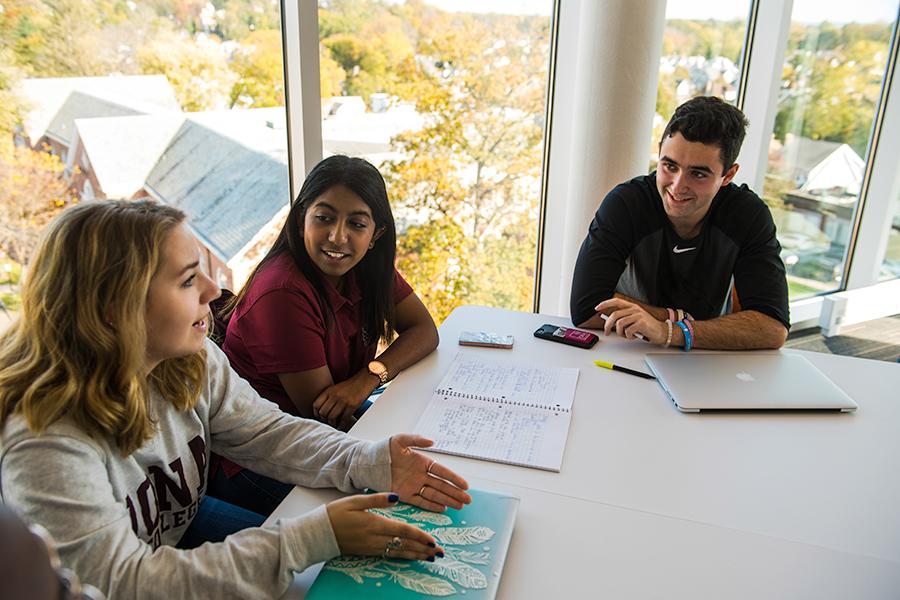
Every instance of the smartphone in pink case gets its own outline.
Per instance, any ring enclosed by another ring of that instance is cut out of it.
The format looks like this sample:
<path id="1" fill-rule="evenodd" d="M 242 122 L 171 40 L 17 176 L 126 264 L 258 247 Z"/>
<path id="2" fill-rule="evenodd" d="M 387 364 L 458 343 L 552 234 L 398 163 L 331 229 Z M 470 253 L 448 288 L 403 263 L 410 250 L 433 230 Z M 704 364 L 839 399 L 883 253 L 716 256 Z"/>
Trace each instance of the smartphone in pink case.
<path id="1" fill-rule="evenodd" d="M 587 349 L 591 348 L 599 341 L 599 337 L 592 333 L 572 328 L 568 328 L 556 325 L 544 324 L 534 332 L 534 336 L 539 338 Z"/>

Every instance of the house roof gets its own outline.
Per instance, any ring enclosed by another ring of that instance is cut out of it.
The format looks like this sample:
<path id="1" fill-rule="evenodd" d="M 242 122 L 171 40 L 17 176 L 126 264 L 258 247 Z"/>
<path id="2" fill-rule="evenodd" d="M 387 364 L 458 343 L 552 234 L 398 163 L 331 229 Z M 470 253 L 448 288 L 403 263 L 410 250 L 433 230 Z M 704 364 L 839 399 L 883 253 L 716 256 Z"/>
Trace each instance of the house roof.
<path id="1" fill-rule="evenodd" d="M 155 197 L 186 212 L 191 226 L 209 248 L 227 262 L 236 256 L 253 238 L 289 201 L 289 189 L 287 147 L 283 107 L 232 111 L 221 111 L 191 114 L 180 126 L 146 179 L 145 188 Z"/>
<path id="2" fill-rule="evenodd" d="M 835 151 L 842 143 L 822 140 L 814 140 L 809 138 L 788 134 L 781 152 L 781 159 L 792 166 L 792 179 L 805 178 L 814 167 L 819 164 Z"/>
<path id="3" fill-rule="evenodd" d="M 49 133 L 64 143 L 70 143 L 73 129 L 72 121 L 76 118 L 130 114 L 152 113 L 164 111 L 181 111 L 173 89 L 164 75 L 139 75 L 132 76 L 75 77 L 69 78 L 33 78 L 20 81 L 21 91 L 31 108 L 26 118 L 25 131 L 32 143 Z M 79 97 L 70 102 L 73 93 Z"/>
<path id="4" fill-rule="evenodd" d="M 821 193 L 836 192 L 842 189 L 844 194 L 857 197 L 860 192 L 866 162 L 847 144 L 842 144 L 809 171 L 806 181 L 801 187 L 801 191 L 811 193 Z"/>
<path id="5" fill-rule="evenodd" d="M 129 198 L 142 188 L 153 167 L 185 120 L 185 115 L 181 113 L 160 113 L 160 114 L 117 117 L 77 119 L 74 122 L 79 142 L 83 147 L 99 186 L 107 197 Z"/>

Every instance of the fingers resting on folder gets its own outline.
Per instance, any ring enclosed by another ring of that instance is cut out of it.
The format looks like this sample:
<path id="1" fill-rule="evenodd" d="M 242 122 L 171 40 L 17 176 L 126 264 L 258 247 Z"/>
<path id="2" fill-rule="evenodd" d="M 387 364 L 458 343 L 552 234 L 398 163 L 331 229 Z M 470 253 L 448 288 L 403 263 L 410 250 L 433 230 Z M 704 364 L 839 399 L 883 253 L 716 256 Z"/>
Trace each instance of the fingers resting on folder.
<path id="1" fill-rule="evenodd" d="M 431 511 L 442 512 L 449 506 L 458 509 L 471 502 L 471 497 L 464 491 L 469 488 L 467 481 L 431 457 L 415 451 L 416 447 L 430 447 L 434 442 L 420 436 L 409 434 L 397 434 L 390 439 L 392 489 L 398 493 L 402 501 Z"/>
<path id="2" fill-rule="evenodd" d="M 380 556 L 387 558 L 434 561 L 435 556 L 443 556 L 443 550 L 436 545 L 436 540 L 426 532 L 410 524 L 390 519 L 368 511 L 372 508 L 385 508 L 397 503 L 398 496 L 393 492 L 367 495 L 355 495 L 330 502 L 325 506 L 340 550 L 343 555 L 369 556 Z"/>

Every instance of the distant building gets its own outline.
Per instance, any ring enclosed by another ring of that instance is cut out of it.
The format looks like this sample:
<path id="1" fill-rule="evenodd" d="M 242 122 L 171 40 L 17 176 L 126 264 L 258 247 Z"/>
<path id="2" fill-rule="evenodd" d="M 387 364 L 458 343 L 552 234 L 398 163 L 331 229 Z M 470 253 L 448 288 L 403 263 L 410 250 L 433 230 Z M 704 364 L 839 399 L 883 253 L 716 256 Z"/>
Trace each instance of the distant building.
<path id="1" fill-rule="evenodd" d="M 74 180 L 75 188 L 83 199 L 132 198 L 145 196 L 143 186 L 149 174 L 187 117 L 186 113 L 160 113 L 149 115 L 80 119 L 75 119 L 75 133 L 70 151 L 71 163 L 79 167 L 80 175 Z"/>
<path id="2" fill-rule="evenodd" d="M 252 268 L 270 247 L 287 214 L 290 198 L 284 108 L 264 108 L 256 109 L 194 113 L 189 114 L 163 151 L 144 183 L 144 191 L 152 198 L 180 209 L 188 214 L 191 228 L 206 248 L 210 274 L 220 286 L 233 288 L 241 286 Z"/>
<path id="3" fill-rule="evenodd" d="M 32 108 L 17 140 L 32 147 L 47 147 L 67 164 L 72 183 L 83 199 L 136 198 L 148 197 L 183 210 L 188 216 L 188 224 L 205 249 L 208 271 L 221 287 L 239 288 L 277 236 L 289 210 L 290 194 L 285 109 L 280 107 L 192 113 L 181 112 L 167 79 L 161 76 L 26 79 L 22 90 Z M 385 94 L 375 95 L 371 112 L 360 97 L 338 97 L 327 102 L 323 112 L 323 154 L 344 154 L 363 157 L 377 165 L 401 157 L 390 149 L 391 138 L 404 131 L 421 128 L 424 120 L 408 102 L 394 106 Z"/>
<path id="4" fill-rule="evenodd" d="M 861 188 L 865 165 L 864 160 L 847 144 L 806 138 L 788 134 L 777 159 L 783 173 L 797 187 L 787 192 L 784 198 L 785 203 L 802 212 L 823 232 L 827 233 L 831 239 L 840 240 L 849 238 L 849 228 Z"/>
<path id="5" fill-rule="evenodd" d="M 164 75 L 141 75 L 132 76 L 75 77 L 71 78 L 33 78 L 20 81 L 20 91 L 31 109 L 28 113 L 20 135 L 20 141 L 36 149 L 46 143 L 65 163 L 74 133 L 74 120 L 83 118 L 121 116 L 176 111 L 181 111 L 171 86 Z"/>

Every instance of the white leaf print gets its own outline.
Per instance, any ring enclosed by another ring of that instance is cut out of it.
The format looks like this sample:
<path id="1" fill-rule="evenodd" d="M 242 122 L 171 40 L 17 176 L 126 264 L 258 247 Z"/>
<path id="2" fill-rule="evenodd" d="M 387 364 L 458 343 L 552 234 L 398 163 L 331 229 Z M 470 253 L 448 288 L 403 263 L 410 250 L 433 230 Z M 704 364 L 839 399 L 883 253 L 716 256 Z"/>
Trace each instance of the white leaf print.
<path id="1" fill-rule="evenodd" d="M 445 551 L 447 555 L 458 560 L 473 564 L 485 565 L 489 564 L 490 556 L 488 552 L 477 552 L 462 550 L 451 549 L 447 548 Z"/>
<path id="2" fill-rule="evenodd" d="M 423 594 L 434 596 L 446 596 L 455 594 L 456 590 L 450 583 L 440 578 L 412 571 L 398 571 L 391 574 L 392 579 L 396 580 L 402 587 Z"/>
<path id="3" fill-rule="evenodd" d="M 483 589 L 487 587 L 487 581 L 485 575 L 480 571 L 469 565 L 454 559 L 448 557 L 437 561 L 433 563 L 425 563 L 424 565 L 429 571 L 450 579 L 456 583 L 466 588 L 475 589 Z"/>
<path id="4" fill-rule="evenodd" d="M 492 529 L 482 526 L 476 527 L 451 527 L 435 530 L 430 533 L 442 544 L 453 545 L 469 545 L 482 543 L 492 538 L 495 533 Z"/>
<path id="5" fill-rule="evenodd" d="M 380 578 L 384 577 L 384 574 L 380 572 L 376 571 L 369 570 L 365 570 L 361 572 L 361 576 L 372 578 Z"/>
<path id="6" fill-rule="evenodd" d="M 437 513 L 422 511 L 418 511 L 404 516 L 410 520 L 415 521 L 424 522 L 439 526 L 444 526 L 451 525 L 453 521 L 449 516 Z"/>

